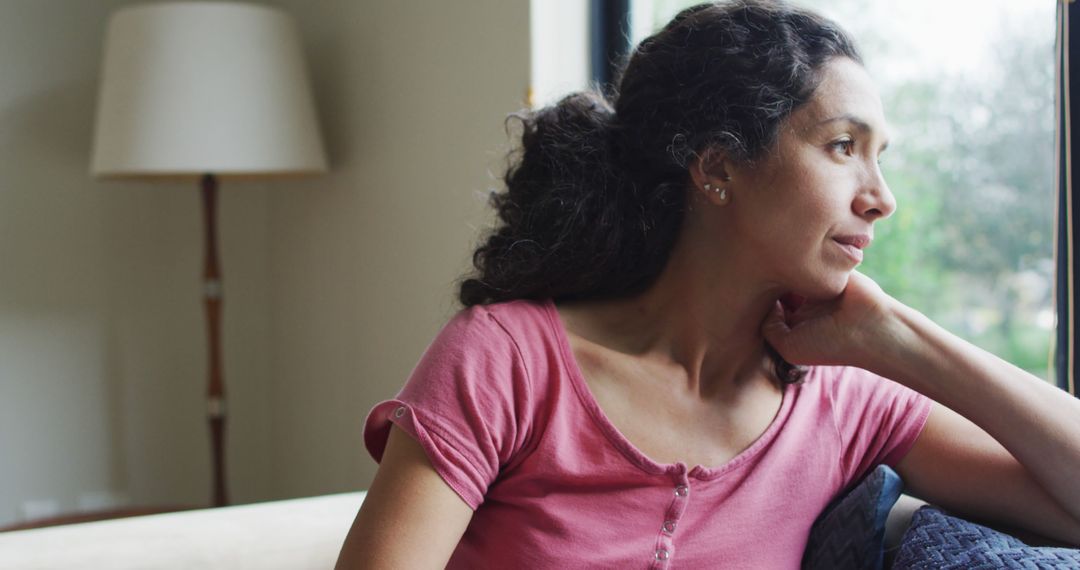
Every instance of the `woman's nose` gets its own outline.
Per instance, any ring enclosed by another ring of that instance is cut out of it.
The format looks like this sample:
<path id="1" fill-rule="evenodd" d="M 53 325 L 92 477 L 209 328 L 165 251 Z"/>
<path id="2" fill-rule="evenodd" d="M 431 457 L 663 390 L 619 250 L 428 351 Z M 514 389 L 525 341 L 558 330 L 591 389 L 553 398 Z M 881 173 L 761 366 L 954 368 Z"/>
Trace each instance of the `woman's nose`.
<path id="1" fill-rule="evenodd" d="M 883 176 L 879 167 L 875 164 L 871 178 L 863 189 L 859 193 L 853 205 L 858 215 L 872 219 L 887 218 L 895 212 L 897 205 L 895 198 Z"/>

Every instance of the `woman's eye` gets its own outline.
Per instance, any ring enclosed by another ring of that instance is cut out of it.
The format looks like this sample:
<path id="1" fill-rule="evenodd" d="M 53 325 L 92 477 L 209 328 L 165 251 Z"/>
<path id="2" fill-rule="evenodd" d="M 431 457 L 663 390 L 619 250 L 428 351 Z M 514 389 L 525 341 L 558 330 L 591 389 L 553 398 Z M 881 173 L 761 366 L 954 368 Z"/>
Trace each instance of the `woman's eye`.
<path id="1" fill-rule="evenodd" d="M 850 139 L 843 139 L 845 140 L 840 140 L 833 143 L 830 145 L 835 149 L 841 151 L 846 154 L 850 154 L 853 152 L 855 141 Z"/>

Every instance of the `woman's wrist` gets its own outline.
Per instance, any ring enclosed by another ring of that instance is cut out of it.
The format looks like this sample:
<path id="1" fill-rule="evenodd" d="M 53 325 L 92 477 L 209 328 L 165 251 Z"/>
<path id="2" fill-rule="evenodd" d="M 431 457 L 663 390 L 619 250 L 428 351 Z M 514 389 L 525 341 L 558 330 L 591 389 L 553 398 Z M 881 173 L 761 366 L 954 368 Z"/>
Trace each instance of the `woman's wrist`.
<path id="1" fill-rule="evenodd" d="M 911 384 L 917 381 L 920 375 L 917 371 L 931 365 L 930 359 L 932 342 L 931 337 L 944 333 L 940 327 L 920 312 L 892 298 L 886 306 L 881 323 L 869 337 L 864 345 L 859 366 L 881 376 L 892 379 L 914 388 Z"/>

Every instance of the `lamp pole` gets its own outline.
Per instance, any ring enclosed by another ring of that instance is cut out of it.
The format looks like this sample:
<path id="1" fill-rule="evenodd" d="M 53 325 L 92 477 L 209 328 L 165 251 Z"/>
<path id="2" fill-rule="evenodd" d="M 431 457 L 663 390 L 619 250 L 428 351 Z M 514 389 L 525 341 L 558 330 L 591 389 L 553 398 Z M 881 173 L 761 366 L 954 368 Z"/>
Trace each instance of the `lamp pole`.
<path id="1" fill-rule="evenodd" d="M 228 505 L 225 476 L 224 451 L 225 408 L 220 329 L 222 298 L 222 284 L 218 258 L 216 214 L 217 182 L 214 174 L 205 174 L 202 178 L 202 199 L 204 219 L 204 301 L 208 330 L 209 379 L 208 383 L 207 400 L 212 450 L 213 470 L 213 498 L 215 507 Z"/>

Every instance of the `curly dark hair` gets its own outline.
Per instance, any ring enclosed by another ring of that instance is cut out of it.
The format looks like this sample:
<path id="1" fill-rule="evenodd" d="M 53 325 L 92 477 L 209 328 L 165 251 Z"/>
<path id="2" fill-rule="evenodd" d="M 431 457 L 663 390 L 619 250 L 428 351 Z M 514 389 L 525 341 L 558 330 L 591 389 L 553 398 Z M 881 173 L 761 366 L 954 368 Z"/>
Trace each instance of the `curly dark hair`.
<path id="1" fill-rule="evenodd" d="M 509 115 L 522 123 L 521 147 L 512 152 L 505 176 L 506 193 L 491 193 L 490 201 L 501 222 L 472 254 L 476 273 L 460 281 L 459 300 L 465 307 L 518 299 L 586 300 L 626 298 L 643 292 L 654 283 L 666 265 L 684 219 L 690 186 L 689 165 L 694 157 L 719 148 L 734 160 L 750 163 L 765 155 L 776 142 L 781 121 L 810 99 L 821 80 L 822 66 L 832 57 L 846 57 L 863 64 L 852 39 L 838 25 L 818 15 L 777 0 L 737 0 L 696 5 L 679 12 L 670 23 L 635 47 L 618 76 L 614 92 L 607 95 L 594 89 L 565 96 L 556 105 Z M 806 371 L 789 363 L 766 342 L 779 381 L 800 383 Z"/>

